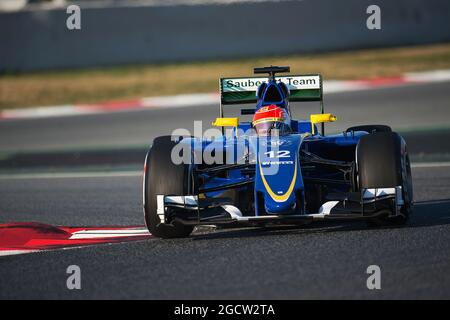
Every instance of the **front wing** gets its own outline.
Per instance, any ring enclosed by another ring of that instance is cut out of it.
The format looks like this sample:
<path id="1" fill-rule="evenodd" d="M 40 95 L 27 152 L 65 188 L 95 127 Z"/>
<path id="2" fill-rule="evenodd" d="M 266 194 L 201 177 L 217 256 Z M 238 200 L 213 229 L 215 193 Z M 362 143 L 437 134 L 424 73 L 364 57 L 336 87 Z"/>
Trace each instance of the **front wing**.
<path id="1" fill-rule="evenodd" d="M 249 215 L 233 205 L 232 201 L 227 198 L 200 198 L 196 195 L 188 196 L 157 195 L 157 213 L 163 223 L 180 223 L 186 225 L 209 225 L 236 224 L 240 225 L 277 224 L 298 224 L 310 222 L 317 220 L 363 220 L 387 215 L 393 217 L 401 214 L 400 209 L 404 202 L 402 196 L 402 186 L 390 188 L 366 189 L 356 193 L 349 193 L 344 196 L 340 195 L 323 203 L 317 213 L 303 214 L 279 214 Z"/>

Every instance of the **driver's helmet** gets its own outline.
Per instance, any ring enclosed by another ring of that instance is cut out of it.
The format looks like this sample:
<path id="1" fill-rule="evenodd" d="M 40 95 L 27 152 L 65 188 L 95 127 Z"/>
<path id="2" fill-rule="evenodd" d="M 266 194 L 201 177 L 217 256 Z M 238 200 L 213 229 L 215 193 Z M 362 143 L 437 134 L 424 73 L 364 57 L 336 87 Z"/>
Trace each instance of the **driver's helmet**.
<path id="1" fill-rule="evenodd" d="M 290 132 L 290 117 L 285 109 L 276 105 L 272 104 L 267 106 L 262 107 L 255 112 L 252 122 L 253 127 L 258 135 L 263 136 L 267 136 L 275 133 L 273 129 L 277 129 L 279 136 Z"/>

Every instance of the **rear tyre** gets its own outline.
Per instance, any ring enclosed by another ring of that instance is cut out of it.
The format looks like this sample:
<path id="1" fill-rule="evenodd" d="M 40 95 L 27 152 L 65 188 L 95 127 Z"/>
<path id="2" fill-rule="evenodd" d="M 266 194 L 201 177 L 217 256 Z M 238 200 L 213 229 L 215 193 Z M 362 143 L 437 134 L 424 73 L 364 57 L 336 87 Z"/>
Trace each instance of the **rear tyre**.
<path id="1" fill-rule="evenodd" d="M 392 128 L 386 125 L 361 125 L 359 126 L 355 126 L 351 127 L 346 130 L 347 133 L 354 131 L 364 131 L 369 133 L 386 132 L 392 132 Z"/>
<path id="2" fill-rule="evenodd" d="M 154 236 L 164 238 L 177 238 L 189 236 L 193 229 L 193 227 L 175 223 L 173 221 L 173 217 L 166 217 L 166 221 L 161 221 L 157 213 L 157 195 L 189 195 L 192 189 L 190 178 L 190 166 L 186 164 L 174 164 L 171 159 L 171 152 L 176 143 L 171 140 L 171 136 L 162 136 L 155 139 L 151 148 L 147 154 L 145 166 L 145 172 L 143 185 L 144 189 L 144 207 L 145 221 L 148 229 Z"/>
<path id="3" fill-rule="evenodd" d="M 357 151 L 358 183 L 360 190 L 364 188 L 389 188 L 398 186 L 402 186 L 402 194 L 404 202 L 397 216 L 388 215 L 369 220 L 369 225 L 381 226 L 384 225 L 402 225 L 406 223 L 412 210 L 413 198 L 413 192 L 410 162 L 406 147 L 406 143 L 401 136 L 393 132 L 379 132 L 367 135 L 361 138 L 357 146 Z"/>

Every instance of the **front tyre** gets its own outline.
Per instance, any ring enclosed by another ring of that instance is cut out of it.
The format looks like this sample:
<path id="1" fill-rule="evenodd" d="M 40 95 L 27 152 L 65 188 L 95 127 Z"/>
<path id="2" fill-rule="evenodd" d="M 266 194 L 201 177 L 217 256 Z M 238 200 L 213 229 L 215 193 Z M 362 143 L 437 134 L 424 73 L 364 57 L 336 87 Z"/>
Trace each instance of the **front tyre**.
<path id="1" fill-rule="evenodd" d="M 389 188 L 398 186 L 402 186 L 402 196 L 404 203 L 396 216 L 390 215 L 369 220 L 369 225 L 381 226 L 386 225 L 404 225 L 407 221 L 412 210 L 413 202 L 413 194 L 411 170 L 410 161 L 405 142 L 399 134 L 392 132 L 377 132 L 362 137 L 359 142 L 357 148 L 358 183 L 360 189 L 371 188 Z"/>
<path id="2" fill-rule="evenodd" d="M 176 195 L 181 196 L 190 194 L 192 188 L 191 186 L 189 165 L 185 164 L 173 164 L 171 157 L 171 152 L 176 143 L 172 141 L 171 136 L 162 136 L 154 139 L 153 145 L 147 154 L 146 158 L 144 180 L 143 184 L 145 221 L 148 229 L 154 236 L 162 238 L 175 238 L 186 237 L 191 234 L 193 227 L 179 224 L 173 222 L 173 217 L 168 216 L 165 221 L 161 221 L 157 213 L 157 195 Z"/>

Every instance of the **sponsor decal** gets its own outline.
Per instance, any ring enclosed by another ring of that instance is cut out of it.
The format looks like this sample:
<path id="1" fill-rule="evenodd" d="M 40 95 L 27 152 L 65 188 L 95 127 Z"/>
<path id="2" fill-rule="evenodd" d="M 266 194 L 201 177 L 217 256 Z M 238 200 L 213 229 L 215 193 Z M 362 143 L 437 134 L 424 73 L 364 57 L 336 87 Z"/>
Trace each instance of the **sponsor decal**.
<path id="1" fill-rule="evenodd" d="M 265 173 L 263 169 L 261 161 L 259 163 L 259 170 L 262 182 L 267 192 L 270 196 L 275 202 L 285 202 L 289 197 L 293 191 L 297 177 L 297 159 L 295 159 L 294 167 L 294 171 L 292 179 L 287 191 L 283 194 L 278 191 L 276 195 L 275 193 L 270 186 L 265 177 Z"/>
<path id="2" fill-rule="evenodd" d="M 254 78 L 240 78 L 222 79 L 222 88 L 223 92 L 250 91 L 256 91 L 259 85 L 263 83 L 268 81 L 268 78 L 252 77 Z M 320 75 L 311 75 L 309 76 L 293 76 L 277 77 L 277 81 L 280 81 L 286 84 L 290 90 L 315 89 L 320 89 Z"/>
<path id="3" fill-rule="evenodd" d="M 264 166 L 273 165 L 292 165 L 295 163 L 292 161 L 263 161 L 260 163 Z"/>

